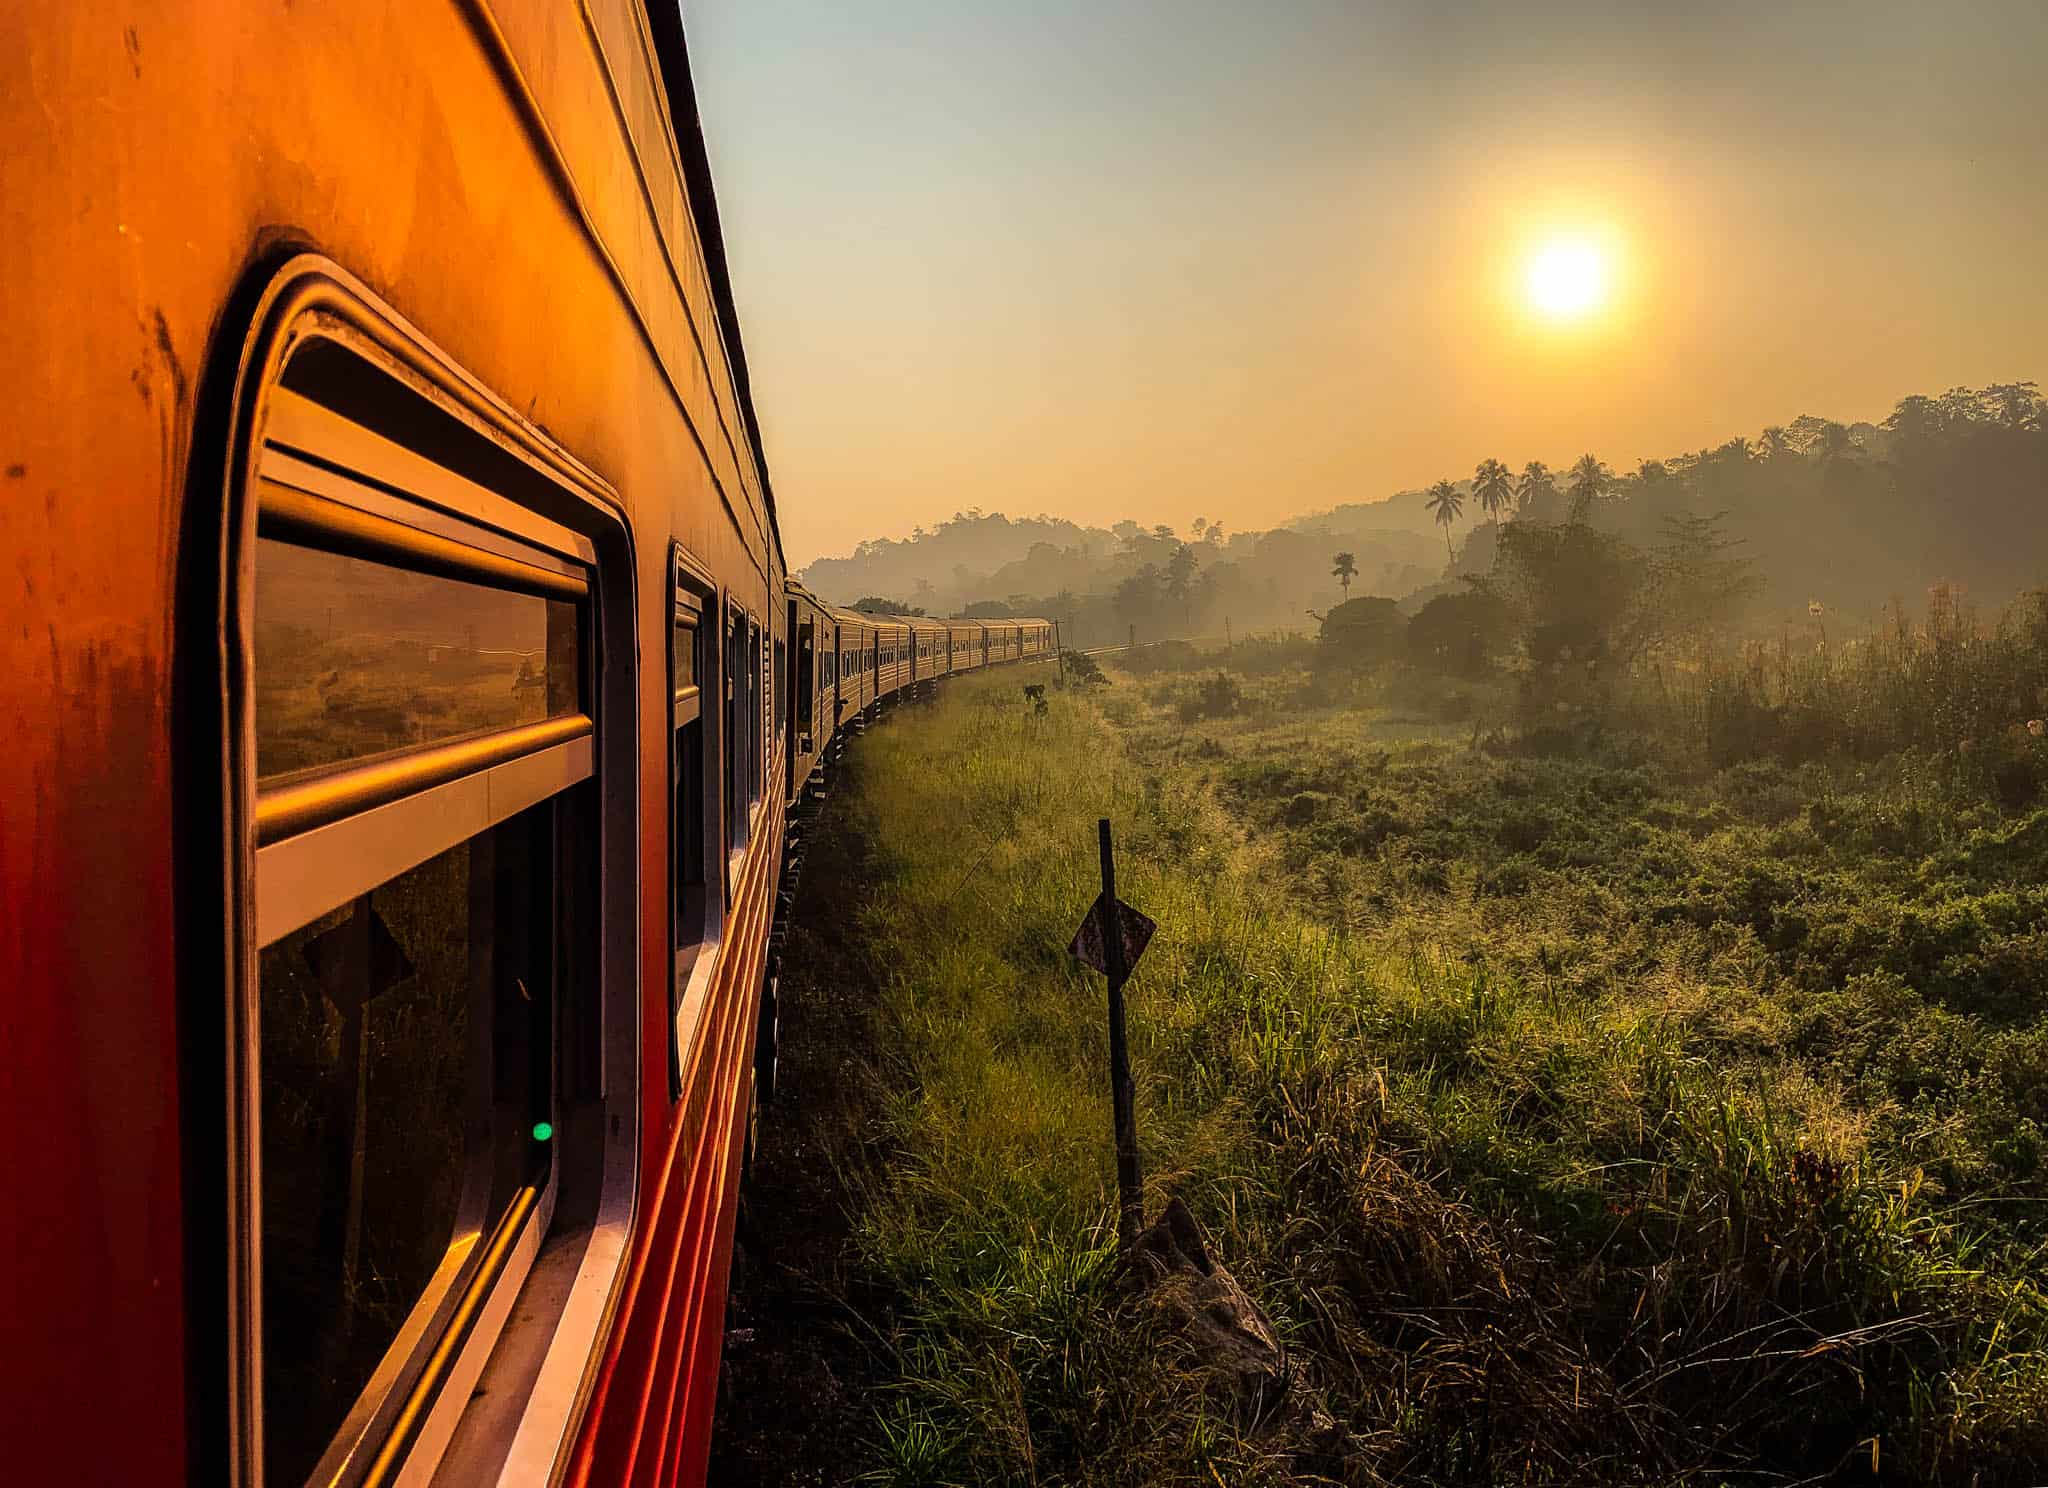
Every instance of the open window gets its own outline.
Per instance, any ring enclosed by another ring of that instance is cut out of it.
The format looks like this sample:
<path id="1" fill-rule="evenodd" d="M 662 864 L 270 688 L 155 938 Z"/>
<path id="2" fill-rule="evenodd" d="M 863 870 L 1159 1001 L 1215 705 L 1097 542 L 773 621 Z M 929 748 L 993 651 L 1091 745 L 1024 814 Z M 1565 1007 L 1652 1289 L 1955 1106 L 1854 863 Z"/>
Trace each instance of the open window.
<path id="1" fill-rule="evenodd" d="M 269 1484 L 393 1482 L 441 1458 L 561 1195 L 561 1133 L 597 1084 L 597 823 L 594 552 L 589 542 L 338 412 L 335 378 L 360 375 L 317 342 L 267 395 L 266 442 L 256 459 L 245 639 L 253 800 L 253 962 L 241 1002 L 244 1055 L 238 1103 L 253 1134 L 240 1224 L 254 1237 L 237 1307 L 246 1321 L 248 1450 Z"/>

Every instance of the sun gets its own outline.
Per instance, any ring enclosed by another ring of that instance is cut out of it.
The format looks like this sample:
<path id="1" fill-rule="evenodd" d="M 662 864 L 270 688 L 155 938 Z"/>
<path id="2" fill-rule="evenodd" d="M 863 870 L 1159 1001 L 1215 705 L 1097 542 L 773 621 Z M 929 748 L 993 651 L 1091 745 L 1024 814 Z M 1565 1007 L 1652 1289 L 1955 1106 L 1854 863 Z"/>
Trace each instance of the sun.
<path id="1" fill-rule="evenodd" d="M 1611 273 L 1608 258 L 1600 245 L 1587 237 L 1562 237 L 1549 240 L 1539 245 L 1526 264 L 1523 286 L 1529 303 L 1543 317 L 1558 322 L 1582 320 L 1605 305 L 1611 293 Z"/>

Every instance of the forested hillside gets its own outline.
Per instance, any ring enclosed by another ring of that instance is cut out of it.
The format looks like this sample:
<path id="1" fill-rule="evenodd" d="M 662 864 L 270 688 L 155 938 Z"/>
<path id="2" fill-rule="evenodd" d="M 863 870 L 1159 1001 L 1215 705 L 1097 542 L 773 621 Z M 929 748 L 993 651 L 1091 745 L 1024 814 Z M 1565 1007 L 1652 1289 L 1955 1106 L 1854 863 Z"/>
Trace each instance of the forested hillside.
<path id="1" fill-rule="evenodd" d="M 1592 453 L 1557 471 L 1540 461 L 1482 460 L 1471 477 L 1301 517 L 1268 532 L 1235 532 L 1197 515 L 1185 531 L 1124 521 L 1103 527 L 969 510 L 907 539 L 864 542 L 851 557 L 816 561 L 802 577 L 828 599 L 848 603 L 874 595 L 935 613 L 1046 614 L 1068 623 L 1070 643 L 1291 628 L 1313 629 L 1315 616 L 1348 598 L 1378 594 L 1410 609 L 1493 569 L 1503 524 L 1581 522 L 1647 554 L 1676 517 L 1717 518 L 1718 534 L 1750 563 L 1757 581 L 1749 617 L 1762 622 L 1817 601 L 1849 623 L 1874 620 L 1888 601 L 1943 582 L 1994 609 L 2037 578 L 2035 559 L 2048 541 L 2048 411 L 2031 381 L 1905 397 L 1882 422 L 1847 424 L 1810 415 L 1708 448 L 1645 461 L 1624 474 Z"/>

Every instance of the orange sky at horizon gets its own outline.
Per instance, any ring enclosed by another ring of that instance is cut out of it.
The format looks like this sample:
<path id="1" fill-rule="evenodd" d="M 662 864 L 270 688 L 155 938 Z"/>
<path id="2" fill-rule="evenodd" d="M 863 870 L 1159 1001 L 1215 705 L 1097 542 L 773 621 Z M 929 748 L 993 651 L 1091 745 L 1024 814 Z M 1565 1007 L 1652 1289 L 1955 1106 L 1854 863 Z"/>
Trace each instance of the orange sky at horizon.
<path id="1" fill-rule="evenodd" d="M 1198 512 L 1240 530 L 1469 473 L 1481 457 L 1564 464 L 1588 449 L 1621 469 L 1811 414 L 1879 420 L 1903 394 L 2047 375 L 2048 117 L 2029 78 L 2048 51 L 2048 10 L 2016 0 L 1932 10 L 1901 0 L 1797 16 L 1748 0 L 1677 18 L 1611 3 L 1371 6 L 1311 0 L 1261 10 L 1202 0 L 1162 8 L 1119 0 L 1009 8 L 989 0 L 909 0 L 858 15 L 820 0 L 689 0 L 684 10 L 755 394 L 792 566 L 971 508 L 1186 527 Z M 1597 240 L 1611 272 L 1608 302 L 1575 321 L 1533 314 L 1526 285 L 1530 257 L 1558 237 Z"/>

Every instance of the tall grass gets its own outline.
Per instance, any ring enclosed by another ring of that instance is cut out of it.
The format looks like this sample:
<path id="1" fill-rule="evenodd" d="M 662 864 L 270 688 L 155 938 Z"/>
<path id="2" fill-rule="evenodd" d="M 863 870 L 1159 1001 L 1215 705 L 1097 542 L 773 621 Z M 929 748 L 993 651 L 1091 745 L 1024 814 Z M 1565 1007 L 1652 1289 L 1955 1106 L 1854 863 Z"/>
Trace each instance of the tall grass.
<path id="1" fill-rule="evenodd" d="M 2001 766 L 2028 759 L 2026 724 L 2048 717 L 2048 590 L 2025 594 L 1988 623 L 1982 623 L 1956 590 L 1939 584 L 1929 591 L 1923 618 L 1913 621 L 1900 601 L 1892 601 L 1884 623 L 1866 635 L 1831 634 L 1827 615 L 1816 612 L 1798 626 L 1787 624 L 1776 638 L 1753 638 L 1731 649 L 1708 646 L 1686 663 L 1653 667 L 1636 690 L 1629 716 L 1634 724 L 1697 740 L 1716 763 L 1767 756 L 1796 761 L 1839 755 L 1869 760 L 1908 749 L 1960 757 L 1986 779 Z M 2039 771 L 2027 770 L 2027 788 L 2037 789 Z"/>
<path id="2" fill-rule="evenodd" d="M 1493 954 L 1475 869 L 1451 872 L 1464 889 L 1419 888 L 1344 851 L 1300 858 L 1323 808 L 1271 833 L 1227 804 L 1209 760 L 1273 730 L 1261 709 L 1189 741 L 1171 713 L 1117 688 L 1099 702 L 1068 693 L 1034 716 L 1009 675 L 961 681 L 910 726 L 871 730 L 855 751 L 847 806 L 876 864 L 861 923 L 884 992 L 877 1016 L 888 1103 L 858 1187 L 858 1269 L 890 1306 L 872 1318 L 890 1386 L 860 1453 L 871 1481 L 893 1483 L 1623 1482 L 1849 1480 L 2032 1483 L 2048 1461 L 2048 1315 L 2041 1257 L 1977 1226 L 1922 1175 L 1871 1144 L 1869 1112 L 1781 1047 L 1791 1020 L 1774 1009 L 1766 966 L 1734 953 L 1642 960 L 1639 978 L 1574 979 L 1569 905 L 1517 955 Z M 1130 986 L 1149 1211 L 1178 1191 L 1287 1340 L 1298 1368 L 1350 1433 L 1335 1457 L 1206 1389 L 1197 1362 L 1118 1280 L 1102 985 L 1063 951 L 1096 890 L 1096 817 L 1116 822 L 1121 893 L 1161 925 Z M 1373 916 L 1331 915 L 1315 865 L 1386 880 Z M 1305 795 L 1370 794 L 1373 766 L 1354 761 Z M 1731 1038 L 1724 1000 L 1746 1009 L 1746 1038 Z M 1436 761 L 1448 745 L 1405 744 Z"/>

